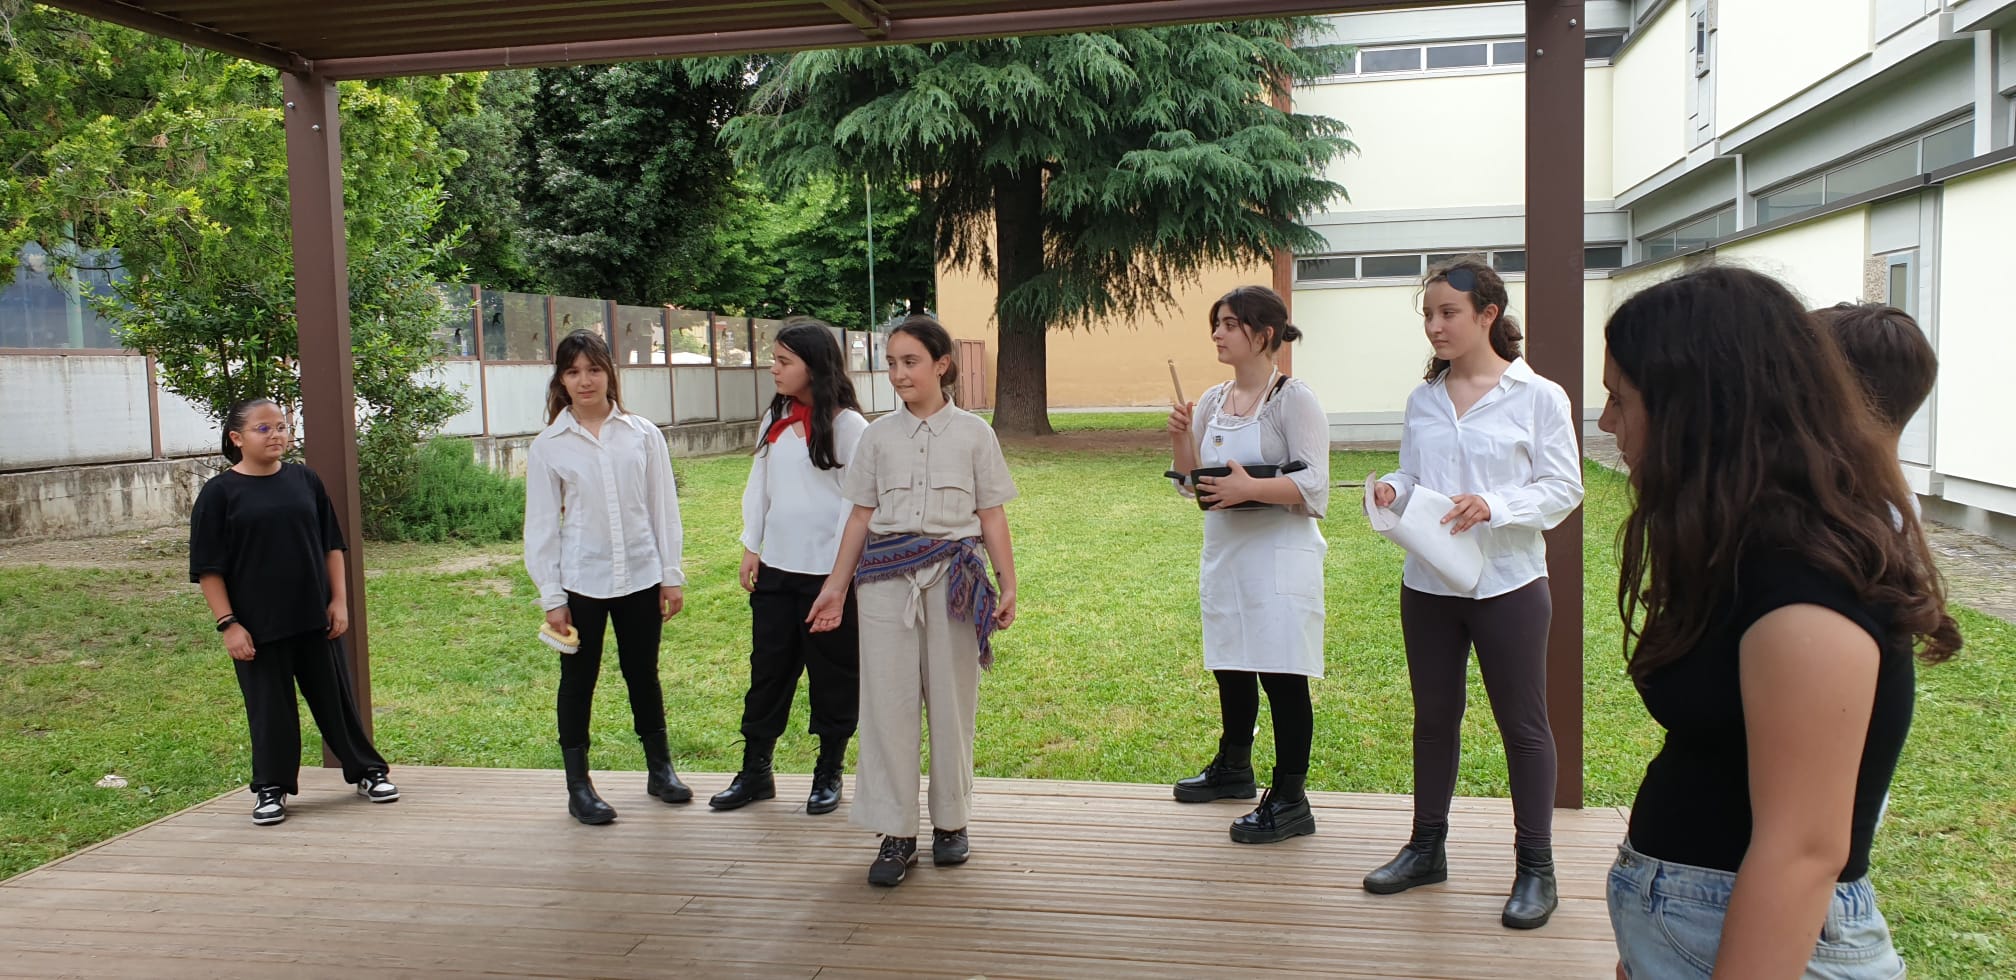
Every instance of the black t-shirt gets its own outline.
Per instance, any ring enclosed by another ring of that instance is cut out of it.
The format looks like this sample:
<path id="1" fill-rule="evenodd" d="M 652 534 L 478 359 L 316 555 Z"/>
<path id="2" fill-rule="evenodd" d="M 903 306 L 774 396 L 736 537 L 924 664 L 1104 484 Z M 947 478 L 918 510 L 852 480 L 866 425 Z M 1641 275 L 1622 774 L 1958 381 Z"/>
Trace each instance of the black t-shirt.
<path id="1" fill-rule="evenodd" d="M 231 611 L 257 643 L 328 629 L 327 606 L 332 595 L 326 567 L 327 553 L 347 548 L 329 497 L 315 472 L 300 464 L 284 463 L 277 473 L 259 478 L 228 470 L 207 481 L 199 495 L 191 517 L 190 572 L 192 583 L 205 574 L 221 574 L 231 602 Z"/>
<path id="2" fill-rule="evenodd" d="M 1867 631 L 1877 641 L 1880 658 L 1872 712 L 1860 763 L 1852 813 L 1850 855 L 1837 880 L 1850 882 L 1866 875 L 1873 832 L 1911 723 L 1916 678 L 1910 645 L 1890 637 L 1891 610 L 1862 602 L 1849 585 L 1792 554 L 1777 551 L 1745 560 L 1716 620 L 1693 651 L 1649 674 L 1640 685 L 1640 695 L 1655 720 L 1668 732 L 1663 748 L 1649 764 L 1632 809 L 1628 838 L 1637 851 L 1658 859 L 1735 873 L 1749 846 L 1752 828 L 1746 732 L 1739 672 L 1739 647 L 1743 634 L 1766 614 L 1788 605 L 1812 604 L 1836 611 Z"/>

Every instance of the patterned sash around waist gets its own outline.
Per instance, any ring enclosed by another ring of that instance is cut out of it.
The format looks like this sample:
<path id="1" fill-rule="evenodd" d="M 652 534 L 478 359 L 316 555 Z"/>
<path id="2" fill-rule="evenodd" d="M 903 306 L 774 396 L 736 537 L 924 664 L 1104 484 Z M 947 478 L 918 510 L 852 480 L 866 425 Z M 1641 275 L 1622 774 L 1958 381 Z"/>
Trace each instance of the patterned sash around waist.
<path id="1" fill-rule="evenodd" d="M 984 669 L 992 666 L 991 634 L 995 631 L 997 596 L 977 537 L 953 540 L 899 534 L 872 538 L 866 545 L 855 577 L 857 583 L 871 583 L 904 577 L 944 562 L 952 563 L 947 578 L 949 612 L 953 620 L 973 623 L 978 641 L 980 666 Z"/>

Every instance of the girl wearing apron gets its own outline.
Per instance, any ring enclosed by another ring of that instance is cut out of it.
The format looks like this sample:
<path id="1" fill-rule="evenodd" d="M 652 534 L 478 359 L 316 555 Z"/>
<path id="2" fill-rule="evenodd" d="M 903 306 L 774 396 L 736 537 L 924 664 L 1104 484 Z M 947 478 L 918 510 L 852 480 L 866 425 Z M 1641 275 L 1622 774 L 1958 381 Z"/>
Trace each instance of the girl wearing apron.
<path id="1" fill-rule="evenodd" d="M 1262 286 L 1236 288 L 1212 306 L 1212 335 L 1220 361 L 1233 368 L 1236 380 L 1212 388 L 1196 404 L 1175 407 L 1169 423 L 1176 472 L 1187 474 L 1178 489 L 1207 503 L 1199 585 L 1205 662 L 1218 679 L 1223 727 L 1218 753 L 1200 774 L 1175 783 L 1174 798 L 1185 803 L 1256 796 L 1251 753 L 1261 687 L 1265 687 L 1273 716 L 1276 762 L 1269 788 L 1254 811 L 1231 824 L 1231 838 L 1241 843 L 1271 843 L 1314 832 L 1315 824 L 1304 791 L 1314 727 L 1308 680 L 1323 676 L 1324 560 L 1327 545 L 1317 526 L 1327 504 L 1329 481 L 1328 420 L 1310 387 L 1282 374 L 1274 362 L 1283 343 L 1300 338 L 1279 295 Z M 1192 487 L 1187 475 L 1199 468 L 1229 468 L 1229 475 L 1199 475 Z M 1245 467 L 1262 465 L 1291 471 L 1282 475 L 1254 476 Z"/>

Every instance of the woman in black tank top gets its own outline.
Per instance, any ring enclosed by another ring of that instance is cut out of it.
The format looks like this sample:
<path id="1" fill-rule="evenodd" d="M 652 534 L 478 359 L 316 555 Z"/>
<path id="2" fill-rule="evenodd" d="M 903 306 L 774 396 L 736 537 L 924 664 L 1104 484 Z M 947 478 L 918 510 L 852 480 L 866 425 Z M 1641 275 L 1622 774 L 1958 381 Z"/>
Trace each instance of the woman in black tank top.
<path id="1" fill-rule="evenodd" d="M 1950 658 L 1961 645 L 1916 519 L 1895 528 L 1893 514 L 1910 512 L 1910 493 L 1831 336 L 1816 329 L 1790 291 L 1769 277 L 1736 268 L 1711 268 L 1653 286 L 1624 302 L 1606 326 L 1604 431 L 1616 435 L 1636 497 L 1621 538 L 1619 606 L 1626 624 L 1629 670 L 1666 739 L 1638 791 L 1627 839 L 1609 879 L 1609 905 L 1623 972 L 1630 977 L 1797 976 L 1891 978 L 1903 972 L 1866 876 L 1872 834 L 1910 724 L 1914 651 L 1928 663 Z"/>

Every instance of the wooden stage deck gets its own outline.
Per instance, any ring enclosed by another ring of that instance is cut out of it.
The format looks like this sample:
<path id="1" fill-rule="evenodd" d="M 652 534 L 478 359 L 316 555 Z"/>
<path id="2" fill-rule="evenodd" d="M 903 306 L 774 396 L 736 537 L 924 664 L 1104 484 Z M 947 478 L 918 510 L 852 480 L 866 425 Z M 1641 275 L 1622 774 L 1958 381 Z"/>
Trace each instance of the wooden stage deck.
<path id="1" fill-rule="evenodd" d="M 1548 928 L 1526 934 L 1502 928 L 1497 917 L 1512 871 L 1510 803 L 1460 799 L 1452 822 L 1451 881 L 1398 896 L 1370 896 L 1358 880 L 1395 850 L 1409 826 L 1404 797 L 1316 793 L 1318 834 L 1270 847 L 1231 844 L 1225 827 L 1251 804 L 1177 805 L 1163 786 L 979 779 L 971 863 L 937 871 L 925 854 L 902 887 L 877 890 L 864 881 L 876 838 L 847 824 L 845 811 L 812 818 L 802 811 L 808 776 L 780 776 L 778 800 L 723 814 L 707 810 L 703 798 L 726 784 L 726 775 L 688 776 L 701 800 L 675 808 L 644 797 L 642 773 L 598 773 L 598 787 L 622 815 L 614 825 L 584 828 L 566 817 L 560 772 L 403 767 L 395 772 L 405 799 L 387 806 L 362 801 L 330 770 L 308 770 L 285 824 L 262 829 L 249 823 L 250 795 L 231 793 L 0 884 L 0 973 L 8 976 L 229 977 L 524 975 L 562 977 L 1128 977 L 1317 976 L 1443 978 L 1612 976 L 1615 959 L 1603 898 L 1604 875 L 1625 824 L 1614 808 L 1557 812 L 1555 844 L 1564 902 Z"/>

